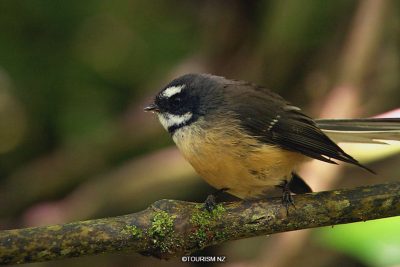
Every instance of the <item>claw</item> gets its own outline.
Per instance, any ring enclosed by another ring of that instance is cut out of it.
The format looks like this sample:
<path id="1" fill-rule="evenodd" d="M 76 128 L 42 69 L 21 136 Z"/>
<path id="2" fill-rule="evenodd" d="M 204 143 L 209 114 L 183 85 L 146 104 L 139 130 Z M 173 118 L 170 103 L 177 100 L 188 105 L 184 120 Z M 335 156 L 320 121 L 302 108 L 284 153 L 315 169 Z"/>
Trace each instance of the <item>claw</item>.
<path id="1" fill-rule="evenodd" d="M 219 195 L 224 192 L 230 189 L 228 188 L 221 188 L 212 194 L 208 195 L 205 201 L 204 202 L 204 206 L 206 210 L 210 212 L 214 210 L 214 209 L 217 205 L 217 201 L 216 200 Z"/>
<path id="2" fill-rule="evenodd" d="M 204 203 L 204 205 L 205 209 L 209 212 L 212 212 L 216 206 L 217 205 L 216 201 L 216 197 L 212 194 L 208 195 Z"/>

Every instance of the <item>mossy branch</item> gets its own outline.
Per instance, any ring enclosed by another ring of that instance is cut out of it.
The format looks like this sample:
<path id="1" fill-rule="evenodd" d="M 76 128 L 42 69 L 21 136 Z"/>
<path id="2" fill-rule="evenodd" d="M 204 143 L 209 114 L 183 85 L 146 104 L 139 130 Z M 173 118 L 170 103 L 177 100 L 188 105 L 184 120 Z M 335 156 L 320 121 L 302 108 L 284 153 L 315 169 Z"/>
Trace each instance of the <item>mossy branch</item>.
<path id="1" fill-rule="evenodd" d="M 297 209 L 291 208 L 289 217 L 279 198 L 247 202 L 222 203 L 211 213 L 204 210 L 202 204 L 171 200 L 159 200 L 145 210 L 137 213 L 117 217 L 77 222 L 61 225 L 0 231 L 0 264 L 10 264 L 43 261 L 118 251 L 133 251 L 162 258 L 168 258 L 191 253 L 202 248 L 231 240 L 295 230 L 369 220 L 400 215 L 400 182 L 393 183 L 294 196 Z"/>

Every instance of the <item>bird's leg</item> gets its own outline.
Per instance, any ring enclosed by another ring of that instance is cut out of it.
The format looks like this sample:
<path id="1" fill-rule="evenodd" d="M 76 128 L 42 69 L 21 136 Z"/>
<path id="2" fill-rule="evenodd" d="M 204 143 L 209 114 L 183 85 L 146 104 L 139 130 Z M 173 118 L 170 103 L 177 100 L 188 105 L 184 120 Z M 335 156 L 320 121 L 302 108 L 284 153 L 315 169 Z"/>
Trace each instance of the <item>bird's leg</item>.
<path id="1" fill-rule="evenodd" d="M 288 216 L 289 214 L 289 208 L 291 204 L 294 208 L 296 208 L 289 186 L 289 182 L 286 180 L 284 180 L 278 187 L 282 189 L 282 204 L 285 206 L 286 210 Z"/>
<path id="2" fill-rule="evenodd" d="M 217 204 L 216 200 L 219 195 L 224 192 L 230 189 L 228 188 L 223 188 L 219 189 L 213 193 L 207 196 L 206 200 L 204 202 L 205 209 L 210 212 L 215 208 Z"/>

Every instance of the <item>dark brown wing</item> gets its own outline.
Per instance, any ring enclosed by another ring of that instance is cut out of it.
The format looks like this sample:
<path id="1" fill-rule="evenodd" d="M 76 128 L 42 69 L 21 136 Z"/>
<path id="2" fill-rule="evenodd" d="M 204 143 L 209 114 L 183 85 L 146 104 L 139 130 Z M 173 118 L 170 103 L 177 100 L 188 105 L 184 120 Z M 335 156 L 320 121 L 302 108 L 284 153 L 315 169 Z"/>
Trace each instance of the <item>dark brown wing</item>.
<path id="1" fill-rule="evenodd" d="M 242 83 L 227 89 L 232 96 L 230 107 L 240 121 L 243 129 L 249 134 L 255 137 L 262 142 L 275 145 L 288 150 L 298 152 L 315 159 L 330 163 L 337 164 L 332 159 L 338 160 L 356 165 L 373 172 L 346 153 L 318 128 L 313 119 L 300 112 L 300 109 L 291 105 L 278 95 L 266 89 L 249 84 Z"/>

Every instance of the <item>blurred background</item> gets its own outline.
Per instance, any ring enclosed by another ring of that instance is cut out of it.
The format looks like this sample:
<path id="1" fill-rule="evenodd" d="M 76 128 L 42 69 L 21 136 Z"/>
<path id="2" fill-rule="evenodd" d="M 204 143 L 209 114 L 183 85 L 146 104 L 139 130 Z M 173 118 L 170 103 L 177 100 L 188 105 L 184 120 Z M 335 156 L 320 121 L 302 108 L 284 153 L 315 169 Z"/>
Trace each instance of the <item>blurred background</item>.
<path id="1" fill-rule="evenodd" d="M 4 1 L 0 2 L 0 229 L 5 229 L 70 222 L 77 220 L 119 215 L 140 211 L 158 199 L 169 198 L 202 202 L 213 190 L 200 179 L 182 158 L 167 134 L 152 114 L 144 113 L 143 108 L 166 83 L 175 77 L 188 72 L 206 72 L 254 82 L 276 91 L 314 117 L 363 117 L 374 116 L 400 107 L 400 2 L 386 0 L 347 0 L 325 1 L 316 0 L 210 1 L 171 0 L 167 1 L 125 0 L 117 1 L 92 0 L 80 1 Z M 392 218 L 383 220 L 266 236 L 230 242 L 200 251 L 197 255 L 225 255 L 228 261 L 220 266 L 244 267 L 274 266 L 400 266 L 400 219 Z M 378 148 L 363 146 L 363 150 L 348 146 L 346 151 L 369 164 L 379 175 L 373 176 L 358 168 L 314 162 L 306 165 L 300 172 L 316 191 L 387 182 L 399 179 L 400 159 L 399 150 L 386 148 L 378 153 Z M 104 255 L 35 264 L 29 266 L 203 266 L 207 264 L 183 263 L 179 259 L 166 261 L 126 253 L 117 255 Z"/>

